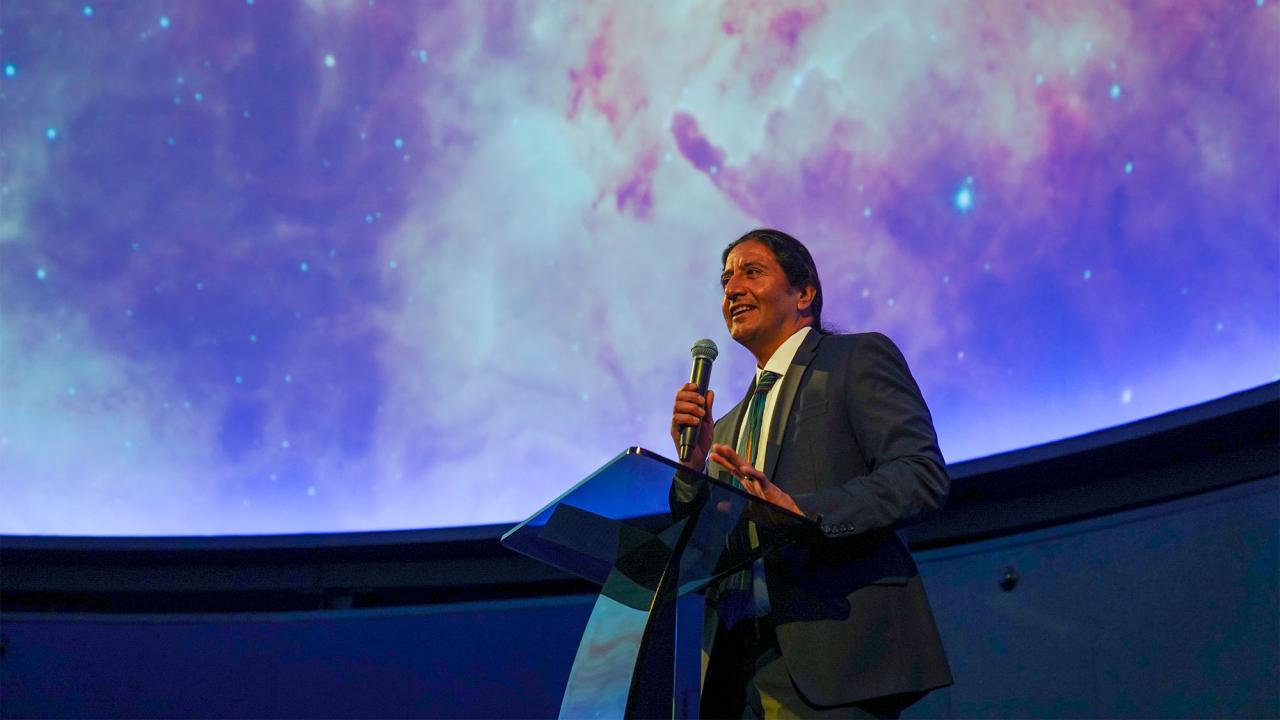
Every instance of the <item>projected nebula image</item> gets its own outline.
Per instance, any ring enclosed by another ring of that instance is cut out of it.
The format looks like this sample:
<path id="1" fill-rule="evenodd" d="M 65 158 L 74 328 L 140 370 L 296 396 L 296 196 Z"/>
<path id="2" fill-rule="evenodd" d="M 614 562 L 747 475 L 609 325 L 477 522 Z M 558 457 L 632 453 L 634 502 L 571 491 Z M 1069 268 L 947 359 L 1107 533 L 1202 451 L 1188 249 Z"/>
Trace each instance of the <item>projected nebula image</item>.
<path id="1" fill-rule="evenodd" d="M 751 227 L 778 226 L 809 244 L 823 276 L 826 320 L 845 331 L 881 330 L 901 345 L 931 405 L 945 455 L 952 462 L 1073 436 L 1275 381 L 1280 364 L 1280 7 L 1268 0 L 1149 2 L 444 2 L 232 0 L 75 3 L 5 0 L 0 18 L 0 533 L 179 534 L 352 531 L 494 523 L 520 520 L 631 444 L 674 455 L 667 432 L 673 392 L 687 377 L 691 342 L 709 336 L 722 348 L 712 379 L 723 412 L 745 391 L 753 360 L 727 336 L 719 311 L 719 251 Z"/>

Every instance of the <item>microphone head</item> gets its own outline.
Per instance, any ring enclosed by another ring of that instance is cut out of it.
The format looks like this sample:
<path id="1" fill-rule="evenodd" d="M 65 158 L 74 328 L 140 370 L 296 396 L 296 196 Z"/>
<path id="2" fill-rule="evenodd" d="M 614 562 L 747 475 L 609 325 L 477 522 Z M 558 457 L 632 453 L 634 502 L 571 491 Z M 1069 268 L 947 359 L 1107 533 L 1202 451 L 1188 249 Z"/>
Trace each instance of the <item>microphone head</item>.
<path id="1" fill-rule="evenodd" d="M 718 357 L 718 349 L 713 340 L 704 338 L 695 342 L 691 349 L 691 354 L 695 359 L 702 358 L 712 362 Z"/>

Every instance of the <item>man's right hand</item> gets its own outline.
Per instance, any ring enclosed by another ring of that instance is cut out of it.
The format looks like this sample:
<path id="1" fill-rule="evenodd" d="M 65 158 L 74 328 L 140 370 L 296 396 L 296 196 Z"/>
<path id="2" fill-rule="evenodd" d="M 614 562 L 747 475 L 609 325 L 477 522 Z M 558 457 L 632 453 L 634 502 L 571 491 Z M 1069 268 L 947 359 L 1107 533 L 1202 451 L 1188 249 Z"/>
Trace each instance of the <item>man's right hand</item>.
<path id="1" fill-rule="evenodd" d="M 693 450 L 689 459 L 681 464 L 700 473 L 704 470 L 712 442 L 714 427 L 712 412 L 715 391 L 708 390 L 705 398 L 697 393 L 697 385 L 688 382 L 676 393 L 671 428 L 671 435 L 678 454 L 679 448 L 679 432 L 682 427 L 696 426 L 698 431 Z"/>

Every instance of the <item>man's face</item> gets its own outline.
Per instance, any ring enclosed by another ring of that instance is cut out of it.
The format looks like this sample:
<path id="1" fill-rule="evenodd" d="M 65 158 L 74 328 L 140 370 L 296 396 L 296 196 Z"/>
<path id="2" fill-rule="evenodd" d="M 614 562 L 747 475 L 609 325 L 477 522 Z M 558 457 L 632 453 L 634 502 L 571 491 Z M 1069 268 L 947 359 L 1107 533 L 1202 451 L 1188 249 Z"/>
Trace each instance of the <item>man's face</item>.
<path id="1" fill-rule="evenodd" d="M 771 250 L 759 241 L 749 240 L 736 245 L 728 255 L 721 278 L 723 289 L 722 310 L 730 335 L 763 362 L 791 335 L 810 321 L 804 313 L 812 302 L 814 291 L 811 286 L 799 291 L 792 288 Z"/>

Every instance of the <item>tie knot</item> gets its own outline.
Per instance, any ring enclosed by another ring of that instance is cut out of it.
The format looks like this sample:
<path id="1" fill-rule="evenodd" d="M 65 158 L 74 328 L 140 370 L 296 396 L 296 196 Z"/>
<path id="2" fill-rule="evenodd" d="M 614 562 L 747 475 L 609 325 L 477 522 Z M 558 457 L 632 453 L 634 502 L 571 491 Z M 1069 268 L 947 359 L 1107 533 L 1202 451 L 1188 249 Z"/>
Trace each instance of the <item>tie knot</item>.
<path id="1" fill-rule="evenodd" d="M 778 372 L 764 371 L 758 381 L 755 390 L 755 394 L 767 394 L 770 389 L 781 376 Z"/>

